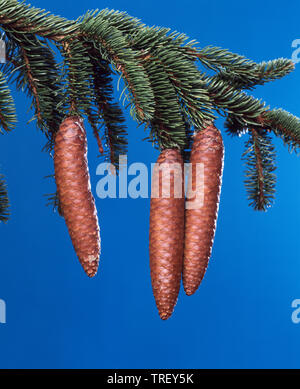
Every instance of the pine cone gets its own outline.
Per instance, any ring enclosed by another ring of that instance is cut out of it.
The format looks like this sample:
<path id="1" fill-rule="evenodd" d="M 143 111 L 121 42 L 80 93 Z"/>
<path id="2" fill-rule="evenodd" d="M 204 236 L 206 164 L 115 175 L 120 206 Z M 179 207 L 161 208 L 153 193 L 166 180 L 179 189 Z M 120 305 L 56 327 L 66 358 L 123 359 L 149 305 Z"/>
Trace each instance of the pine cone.
<path id="1" fill-rule="evenodd" d="M 183 257 L 184 219 L 184 191 L 183 168 L 183 161 L 179 150 L 171 149 L 165 149 L 159 156 L 156 166 L 153 171 L 151 200 L 150 209 L 150 236 L 149 240 L 150 258 L 150 263 L 152 287 L 160 317 L 164 320 L 170 317 L 176 304 L 180 287 Z M 160 167 L 161 172 L 155 169 Z M 169 179 L 166 179 L 169 171 Z"/>
<path id="2" fill-rule="evenodd" d="M 100 248 L 100 239 L 97 212 L 94 199 L 91 190 L 87 158 L 87 146 L 86 133 L 83 125 L 83 121 L 80 117 L 74 116 L 65 119 L 60 126 L 55 138 L 54 153 L 54 157 L 55 177 L 61 210 L 66 222 L 73 246 L 81 264 L 89 277 L 93 277 L 97 272 L 99 262 Z"/>
<path id="3" fill-rule="evenodd" d="M 187 200 L 186 206 L 185 223 L 185 245 L 184 252 L 183 283 L 186 294 L 191 295 L 197 290 L 203 278 L 210 258 L 215 232 L 218 210 L 223 168 L 224 148 L 221 134 L 215 126 L 211 125 L 195 135 L 191 152 L 190 163 L 189 186 L 189 190 L 191 189 L 196 192 L 194 198 Z M 204 178 L 201 173 L 201 165 L 198 165 L 198 170 L 196 170 L 196 164 L 202 164 L 204 174 Z"/>

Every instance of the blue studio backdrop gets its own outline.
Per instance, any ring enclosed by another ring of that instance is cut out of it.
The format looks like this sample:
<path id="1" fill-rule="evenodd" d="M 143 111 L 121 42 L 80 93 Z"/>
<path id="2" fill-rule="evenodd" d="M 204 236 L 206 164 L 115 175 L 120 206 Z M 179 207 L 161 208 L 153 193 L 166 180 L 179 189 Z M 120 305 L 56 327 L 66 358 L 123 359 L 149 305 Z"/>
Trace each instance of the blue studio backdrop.
<path id="1" fill-rule="evenodd" d="M 204 280 L 196 294 L 188 298 L 181 289 L 175 312 L 169 320 L 163 322 L 158 316 L 151 288 L 148 251 L 149 199 L 96 199 L 101 230 L 102 252 L 98 275 L 90 280 L 84 273 L 76 257 L 63 219 L 46 206 L 46 194 L 54 191 L 53 181 L 44 177 L 53 173 L 52 159 L 42 149 L 46 139 L 33 122 L 26 124 L 33 114 L 28 109 L 30 102 L 23 94 L 13 89 L 18 115 L 18 125 L 14 131 L 0 138 L 1 172 L 6 175 L 11 205 L 11 218 L 7 224 L 1 224 L 0 299 L 6 303 L 6 323 L 0 323 L 0 368 L 299 368 L 300 325 L 292 320 L 292 302 L 300 296 L 300 246 L 299 242 L 300 196 L 300 159 L 294 154 L 290 154 L 279 139 L 274 140 L 277 150 L 277 196 L 274 206 L 265 213 L 255 212 L 248 205 L 243 180 L 244 167 L 241 158 L 246 138 L 230 138 L 224 132 L 222 118 L 216 122 L 224 134 L 225 152 L 225 166 L 218 223 L 212 258 Z M 257 61 L 293 56 L 292 42 L 300 37 L 299 17 L 300 3 L 294 0 L 283 5 L 280 1 L 263 1 L 151 0 L 147 2 L 112 0 L 61 1 L 31 0 L 33 5 L 73 20 L 89 9 L 106 8 L 122 10 L 150 25 L 166 26 L 186 34 L 199 42 L 199 46 L 213 45 L 223 47 Z M 267 102 L 272 108 L 281 107 L 300 117 L 300 62 L 294 72 L 282 79 L 258 88 L 252 93 Z M 156 160 L 158 153 L 148 142 L 141 142 L 146 135 L 131 118 L 127 109 L 126 114 L 129 137 L 128 163 L 143 162 L 149 165 Z M 88 154 L 93 194 L 99 180 L 95 170 L 99 162 L 97 145 L 87 125 L 89 150 Z"/>

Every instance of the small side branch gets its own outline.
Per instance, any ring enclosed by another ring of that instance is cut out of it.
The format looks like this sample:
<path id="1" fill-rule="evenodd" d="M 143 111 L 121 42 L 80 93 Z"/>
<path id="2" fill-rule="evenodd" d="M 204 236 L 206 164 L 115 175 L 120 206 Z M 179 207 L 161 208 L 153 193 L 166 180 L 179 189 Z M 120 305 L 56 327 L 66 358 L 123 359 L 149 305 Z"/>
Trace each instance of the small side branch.
<path id="1" fill-rule="evenodd" d="M 249 131 L 250 136 L 248 141 L 246 143 L 246 149 L 243 155 L 243 159 L 246 161 L 247 169 L 245 173 L 246 177 L 245 184 L 251 206 L 253 206 L 255 210 L 265 210 L 272 205 L 274 199 L 276 178 L 274 171 L 276 169 L 275 164 L 275 157 L 276 157 L 273 145 L 271 144 L 271 140 L 266 130 L 262 130 L 258 128 L 251 128 Z"/>
<path id="2" fill-rule="evenodd" d="M 42 122 L 43 121 L 41 113 L 40 105 L 39 96 L 36 84 L 36 81 L 32 73 L 30 63 L 27 54 L 26 50 L 22 47 L 21 48 L 21 53 L 23 57 L 25 65 L 26 73 L 28 79 L 28 83 L 30 87 L 35 103 L 36 113 L 38 122 Z"/>

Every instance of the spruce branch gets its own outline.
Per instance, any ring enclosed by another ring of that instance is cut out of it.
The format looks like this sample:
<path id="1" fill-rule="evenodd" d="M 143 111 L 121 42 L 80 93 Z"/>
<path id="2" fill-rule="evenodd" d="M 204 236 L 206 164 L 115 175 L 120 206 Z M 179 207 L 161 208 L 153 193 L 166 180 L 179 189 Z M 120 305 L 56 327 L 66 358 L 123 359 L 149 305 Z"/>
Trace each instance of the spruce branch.
<path id="1" fill-rule="evenodd" d="M 153 89 L 155 101 L 155 110 L 154 119 L 150 121 L 150 140 L 158 144 L 160 149 L 179 147 L 184 148 L 186 141 L 185 125 L 181 111 L 182 109 L 179 96 L 175 87 L 164 70 L 163 66 L 158 63 L 149 61 L 145 58 L 143 65 L 147 73 Z"/>
<path id="2" fill-rule="evenodd" d="M 247 133 L 247 126 L 246 126 L 244 121 L 237 116 L 233 114 L 228 114 L 225 121 L 224 125 L 226 133 L 231 136 L 242 136 L 246 131 Z"/>
<path id="3" fill-rule="evenodd" d="M 89 14 L 80 22 L 80 29 L 84 36 L 88 36 L 85 41 L 90 42 L 91 37 L 95 38 L 94 48 L 98 50 L 101 57 L 110 62 L 113 66 L 123 77 L 126 87 L 130 91 L 131 108 L 130 112 L 133 118 L 141 122 L 146 122 L 153 117 L 154 109 L 154 97 L 152 92 L 151 85 L 143 69 L 139 64 L 137 53 L 128 46 L 124 37 L 117 28 L 112 26 L 97 15 L 91 18 Z"/>
<path id="4" fill-rule="evenodd" d="M 7 191 L 6 183 L 5 183 L 3 175 L 0 175 L 0 221 L 5 222 L 9 219 L 9 203 Z"/>
<path id="5" fill-rule="evenodd" d="M 90 82 L 90 78 L 92 71 L 92 67 L 87 51 L 82 42 L 74 40 L 67 41 L 64 41 L 60 47 L 64 60 L 65 81 L 66 89 L 64 93 L 64 100 L 61 102 L 69 107 L 69 115 L 81 115 L 90 105 L 93 100 L 93 96 L 91 95 Z"/>
<path id="6" fill-rule="evenodd" d="M 136 60 L 131 50 L 122 50 L 126 45 L 125 40 L 115 27 L 111 26 L 108 30 L 108 23 L 100 20 L 95 17 L 92 21 L 89 12 L 85 18 L 79 18 L 79 20 L 70 22 L 65 19 L 50 15 L 42 10 L 27 6 L 15 0 L 9 0 L 0 2 L 0 22 L 6 32 L 17 31 L 26 36 L 26 33 L 35 33 L 52 40 L 56 42 L 61 42 L 65 40 L 89 40 L 87 32 L 89 31 L 92 39 L 97 32 L 97 44 L 101 44 L 98 48 L 108 59 L 112 64 L 122 75 L 128 88 L 132 92 L 132 104 L 131 115 L 141 121 L 147 121 L 152 117 L 153 109 L 153 97 L 151 94 L 151 87 L 145 78 L 142 69 L 136 64 Z M 144 83 L 139 82 L 144 78 Z M 85 31 L 79 31 L 81 27 Z M 53 34 L 54 29 L 56 33 Z"/>
<path id="7" fill-rule="evenodd" d="M 121 109 L 118 104 L 114 102 L 112 72 L 108 65 L 107 61 L 93 54 L 97 54 L 92 47 L 90 50 L 90 57 L 93 70 L 93 87 L 95 99 L 94 104 L 95 108 L 94 112 L 89 115 L 89 121 L 93 128 L 94 134 L 96 137 L 100 153 L 104 154 L 103 146 L 100 137 L 100 130 L 104 127 L 104 135 L 107 151 L 106 156 L 118 171 L 119 156 L 122 155 L 127 154 L 127 134 L 124 117 Z"/>
<path id="8" fill-rule="evenodd" d="M 206 77 L 208 94 L 214 106 L 218 113 L 225 116 L 230 115 L 235 118 L 236 121 L 240 126 L 247 127 L 252 125 L 257 126 L 257 118 L 264 112 L 269 109 L 261 100 L 256 99 L 253 97 L 248 95 L 244 92 L 234 88 L 222 80 L 219 80 L 213 77 Z"/>
<path id="9" fill-rule="evenodd" d="M 294 70 L 295 66 L 292 60 L 283 58 L 272 60 L 267 62 L 263 62 L 256 64 L 250 72 L 246 74 L 240 75 L 228 70 L 222 70 L 213 77 L 217 79 L 225 81 L 226 82 L 236 89 L 254 89 L 255 86 L 264 84 L 271 81 L 282 78 Z"/>
<path id="10" fill-rule="evenodd" d="M 265 127 L 272 131 L 277 136 L 281 138 L 285 144 L 289 147 L 290 151 L 294 151 L 299 152 L 300 142 L 300 120 L 299 118 L 284 110 L 280 109 L 274 109 L 263 113 L 259 118 L 260 123 Z"/>
<path id="11" fill-rule="evenodd" d="M 275 153 L 274 148 L 271 142 L 271 138 L 268 134 L 266 130 L 262 130 L 259 128 L 254 128 L 249 129 L 249 138 L 245 145 L 246 150 L 243 155 L 243 159 L 246 161 L 247 169 L 245 173 L 246 178 L 245 185 L 248 196 L 249 204 L 251 206 L 256 210 L 265 210 L 272 205 L 275 195 L 275 191 L 276 175 L 274 174 L 275 166 Z"/>
<path id="12" fill-rule="evenodd" d="M 8 132 L 14 128 L 17 120 L 16 116 L 16 112 L 14 102 L 4 74 L 0 71 L 0 123 L 1 127 L 0 129 L 0 133 L 3 133 L 3 130 Z"/>
<path id="13" fill-rule="evenodd" d="M 6 37 L 7 62 L 3 66 L 2 70 L 9 77 L 9 81 L 15 83 L 17 89 L 24 90 L 32 99 L 32 107 L 34 107 L 34 119 L 37 119 L 37 125 L 46 135 L 48 140 L 57 129 L 62 116 L 56 108 L 61 98 L 58 96 L 59 84 L 57 80 L 59 71 L 52 51 L 46 41 L 39 39 L 32 35 L 28 35 L 25 39 L 17 34 L 9 34 Z"/>
<path id="14" fill-rule="evenodd" d="M 143 66 L 147 66 L 148 72 L 150 71 L 150 64 L 153 63 L 152 74 L 159 68 L 159 74 L 166 80 L 167 76 L 173 85 L 169 84 L 169 94 L 174 87 L 183 103 L 182 108 L 190 115 L 192 124 L 201 127 L 203 120 L 211 120 L 214 118 L 211 111 L 210 103 L 201 74 L 193 63 L 194 59 L 192 55 L 187 53 L 187 49 L 191 46 L 182 47 L 187 38 L 184 34 L 180 34 L 175 32 L 168 35 L 170 29 L 154 27 L 141 27 L 139 23 L 123 13 L 107 12 L 100 12 L 96 17 L 103 22 L 104 18 L 108 21 L 110 26 L 116 27 L 122 33 L 128 32 L 128 35 L 124 37 L 132 49 L 141 53 L 139 57 Z M 94 13 L 88 16 L 95 17 Z"/>
<path id="15" fill-rule="evenodd" d="M 78 18 L 76 22 L 84 22 L 84 20 L 88 20 L 93 18 L 97 16 L 99 22 L 104 21 L 108 22 L 111 26 L 116 28 L 126 36 L 130 39 L 131 35 L 134 34 L 141 29 L 147 26 L 143 25 L 140 20 L 127 14 L 128 13 L 114 10 L 105 9 L 101 10 L 97 9 L 88 12 L 84 15 Z"/>
<path id="16" fill-rule="evenodd" d="M 81 32 L 84 36 L 89 35 L 89 36 L 94 35 L 94 39 L 96 31 L 99 37 L 99 28 L 104 25 L 105 27 L 105 17 L 107 21 L 112 14 L 106 13 L 96 15 L 96 12 L 90 12 L 84 17 L 79 19 L 80 22 Z M 172 47 L 176 46 L 177 50 L 180 48 L 181 49 L 181 53 L 185 52 L 185 55 L 189 55 L 189 58 L 195 58 L 195 51 L 191 50 L 191 44 L 189 44 L 185 47 L 180 47 L 186 39 L 185 34 L 180 34 L 174 33 L 167 36 L 166 35 L 169 31 L 169 29 L 148 29 L 148 31 L 155 32 L 156 39 L 158 37 L 170 46 L 172 41 Z M 251 63 L 243 58 L 241 59 L 239 58 L 232 61 L 228 58 L 232 53 L 227 52 L 223 57 L 226 57 L 225 63 L 230 63 L 232 67 L 236 66 L 237 68 L 241 66 L 242 63 L 246 63 L 246 69 L 250 68 L 248 62 Z M 138 33 L 142 30 L 140 26 L 136 21 L 132 22 L 132 18 L 127 18 L 125 25 L 126 26 L 125 31 L 128 29 L 129 24 L 131 33 Z M 187 104 L 188 108 L 192 110 L 192 116 L 197 112 L 200 116 L 201 111 L 195 109 L 190 100 Z M 124 15 L 118 15 L 117 23 L 120 27 L 124 29 L 124 24 L 120 23 L 120 20 L 124 22 Z M 121 65 L 123 76 L 128 78 L 128 73 L 123 71 L 123 67 Z M 108 25 L 112 29 L 117 33 L 117 29 L 107 23 L 106 30 Z M 80 34 L 74 33 L 70 37 L 79 37 Z M 204 111 L 208 109 L 203 103 Z M 38 31 L 44 33 L 44 30 L 38 29 Z M 107 45 L 107 42 L 102 42 L 102 45 Z M 151 40 L 151 36 L 148 36 L 148 41 Z M 195 88 L 189 88 L 189 92 L 194 89 Z M 139 113 L 139 107 L 137 104 L 137 110 Z M 205 93 L 202 92 L 202 94 L 205 98 Z M 205 100 L 208 106 L 208 99 Z M 52 36 L 51 39 L 57 39 Z M 200 125 L 200 122 L 194 124 Z M 199 84 L 199 76 L 197 81 Z M 207 53 L 208 58 L 210 53 Z M 116 17 L 114 21 L 116 24 Z M 44 15 L 40 18 L 43 19 Z M 86 26 L 82 29 L 82 26 Z M 114 58 L 116 61 L 117 57 Z M 157 41 L 153 43 L 157 43 Z M 128 79 L 126 82 L 128 83 Z"/>
<path id="17" fill-rule="evenodd" d="M 227 70 L 233 75 L 242 77 L 248 75 L 256 67 L 256 63 L 238 54 L 233 53 L 225 49 L 218 47 L 208 46 L 201 49 L 191 51 L 194 55 L 196 57 L 200 60 L 203 65 L 209 69 L 217 71 Z"/>
<path id="18" fill-rule="evenodd" d="M 44 10 L 27 5 L 22 1 L 21 3 L 17 0 L 0 0 L 0 23 L 6 32 L 19 33 L 23 35 L 30 34 L 38 35 L 56 41 L 61 41 L 67 36 L 76 36 L 78 29 L 77 21 L 70 21 L 64 18 L 57 16 L 55 16 Z"/>
<path id="19" fill-rule="evenodd" d="M 244 57 L 231 53 L 229 51 L 211 47 L 205 48 L 198 53 L 197 50 L 191 48 L 191 44 L 185 47 L 181 47 L 186 38 L 183 34 L 179 35 L 175 38 L 176 34 L 171 34 L 167 36 L 169 29 L 148 29 L 148 36 L 146 41 L 150 47 L 153 40 L 157 46 L 157 37 L 170 45 L 170 41 L 175 45 L 177 50 L 181 50 L 191 57 L 197 56 L 203 61 L 207 61 L 207 64 L 220 70 L 228 68 L 234 74 L 245 76 L 254 69 L 257 64 L 248 60 Z M 129 33 L 129 40 L 133 41 L 133 45 L 137 45 L 136 38 L 137 34 L 145 34 L 146 30 L 138 21 L 123 14 L 105 11 L 107 12 L 93 12 L 87 13 L 85 17 L 78 19 L 81 32 L 72 32 L 71 37 L 79 38 L 81 33 L 87 40 L 87 35 L 98 39 L 99 33 L 99 28 L 104 25 L 106 31 L 109 26 L 111 34 L 112 30 L 121 38 L 122 35 L 118 29 L 119 28 L 125 32 Z M 194 112 L 200 112 L 203 110 L 195 110 L 190 100 L 187 105 Z M 123 76 L 128 78 L 128 73 L 121 67 Z M 154 32 L 155 39 L 149 35 L 149 31 Z M 102 41 L 102 45 L 106 46 L 108 42 Z M 37 31 L 45 31 L 42 28 Z M 137 104 L 137 110 L 139 113 L 139 107 Z M 46 16 L 41 16 L 42 20 Z M 111 51 L 110 47 L 106 48 Z"/>
<path id="20" fill-rule="evenodd" d="M 271 131 L 282 138 L 291 149 L 298 149 L 300 138 L 300 120 L 283 110 L 269 110 L 265 103 L 244 92 L 264 83 L 283 77 L 293 69 L 294 65 L 290 60 L 281 58 L 272 61 L 256 63 L 242 56 L 217 47 L 195 48 L 196 41 L 188 41 L 187 36 L 166 28 L 144 26 L 141 21 L 122 12 L 105 10 L 90 11 L 75 21 L 70 21 L 14 0 L 0 0 L 0 25 L 6 35 L 8 63 L 2 67 L 3 75 L 30 95 L 38 125 L 49 139 L 45 149 L 51 152 L 55 135 L 64 116 L 73 114 L 87 117 L 97 141 L 100 153 L 104 152 L 117 167 L 119 155 L 127 152 L 127 136 L 122 111 L 113 98 L 113 74 L 118 73 L 125 86 L 121 94 L 124 102 L 128 100 L 132 117 L 151 130 L 149 138 L 161 148 L 180 148 L 187 160 L 194 126 L 196 132 L 215 119 L 214 111 L 226 117 L 225 128 L 230 135 L 240 135 L 248 131 L 250 135 L 246 156 L 249 168 L 246 185 L 252 205 L 258 209 L 265 209 L 273 198 L 273 150 L 268 136 Z M 8 110 L 12 113 L 13 102 L 5 104 L 9 91 L 0 77 L 0 121 L 5 131 L 14 124 L 5 115 Z M 216 73 L 210 77 L 197 68 L 197 60 Z M 60 49 L 63 59 L 63 64 L 56 63 L 57 56 L 50 46 Z"/>
<path id="21" fill-rule="evenodd" d="M 32 95 L 33 96 L 36 109 L 36 115 L 38 123 L 41 123 L 43 119 L 42 118 L 40 104 L 39 99 L 39 95 L 37 89 L 37 79 L 34 78 L 33 71 L 30 63 L 29 58 L 30 53 L 25 49 L 22 46 L 21 51 L 21 53 L 23 57 L 25 65 L 27 79 L 29 88 L 30 88 Z"/>
<path id="22" fill-rule="evenodd" d="M 148 63 L 146 68 L 150 69 L 150 65 L 155 73 L 155 69 L 160 69 L 159 73 L 161 77 L 166 79 L 168 77 L 171 83 L 169 88 L 170 92 L 174 88 L 182 103 L 182 108 L 190 120 L 191 124 L 197 127 L 202 127 L 204 121 L 210 121 L 215 118 L 212 113 L 212 106 L 207 92 L 203 74 L 198 70 L 193 62 L 181 55 L 180 46 L 173 44 L 167 44 L 166 33 L 166 29 L 145 28 L 130 39 L 135 47 L 139 48 L 143 54 L 141 56 L 143 63 Z M 183 43 L 187 38 L 174 34 L 172 42 L 178 42 Z"/>
<path id="23" fill-rule="evenodd" d="M 127 43 L 135 50 L 141 53 L 140 56 L 144 64 L 148 62 L 153 63 L 153 69 L 160 67 L 160 73 L 164 78 L 168 77 L 175 88 L 182 102 L 182 108 L 190 117 L 191 123 L 198 127 L 202 127 L 202 121 L 213 120 L 212 110 L 203 79 L 203 75 L 199 71 L 193 63 L 196 59 L 190 52 L 193 42 L 186 43 L 187 39 L 186 35 L 175 32 L 170 33 L 170 29 L 166 28 L 141 26 L 139 21 L 133 19 L 124 13 L 106 12 L 100 12 L 98 16 L 101 20 L 104 16 L 109 22 L 123 33 L 127 32 Z M 161 74 L 165 71 L 166 75 Z M 149 72 L 149 64 L 147 66 Z"/>
<path id="24" fill-rule="evenodd" d="M 273 109 L 271 110 L 266 110 L 262 112 L 255 118 L 256 126 L 266 130 L 270 133 L 272 132 L 283 140 L 284 144 L 288 146 L 290 151 L 298 152 L 300 145 L 300 119 L 288 112 L 282 109 Z M 245 122 L 235 115 L 229 114 L 226 119 L 225 123 L 225 127 L 228 133 L 232 135 L 241 135 L 247 131 L 248 127 Z"/>

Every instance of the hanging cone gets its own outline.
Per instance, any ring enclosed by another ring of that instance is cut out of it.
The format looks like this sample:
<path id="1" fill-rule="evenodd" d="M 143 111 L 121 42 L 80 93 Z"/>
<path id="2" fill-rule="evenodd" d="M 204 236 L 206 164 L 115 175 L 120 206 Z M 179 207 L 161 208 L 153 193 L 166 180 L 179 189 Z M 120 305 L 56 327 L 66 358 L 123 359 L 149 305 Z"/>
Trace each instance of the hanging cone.
<path id="1" fill-rule="evenodd" d="M 184 255 L 183 278 L 184 289 L 187 295 L 191 295 L 196 292 L 204 276 L 211 253 L 215 232 L 217 218 L 222 177 L 224 152 L 222 137 L 219 131 L 214 125 L 210 125 L 205 129 L 197 133 L 194 140 L 191 152 L 189 177 L 188 188 L 188 198 L 186 202 L 185 227 L 185 242 Z M 192 198 L 190 190 L 195 194 Z"/>
<path id="2" fill-rule="evenodd" d="M 83 120 L 79 117 L 73 116 L 65 119 L 60 126 L 55 138 L 54 153 L 54 157 L 55 177 L 61 210 L 66 222 L 73 246 L 81 264 L 89 277 L 93 277 L 97 272 L 99 262 L 100 248 L 100 239 L 97 212 L 94 199 L 91 190 L 87 158 L 87 146 L 86 133 L 83 124 Z"/>
<path id="3" fill-rule="evenodd" d="M 150 211 L 150 235 L 149 242 L 151 279 L 153 292 L 160 317 L 164 320 L 170 317 L 176 304 L 180 287 L 183 257 L 184 219 L 184 198 L 183 161 L 179 150 L 173 149 L 165 149 L 160 155 L 153 171 Z"/>

